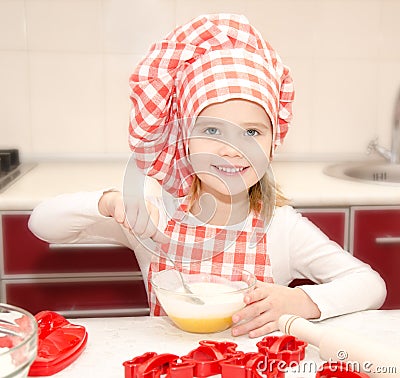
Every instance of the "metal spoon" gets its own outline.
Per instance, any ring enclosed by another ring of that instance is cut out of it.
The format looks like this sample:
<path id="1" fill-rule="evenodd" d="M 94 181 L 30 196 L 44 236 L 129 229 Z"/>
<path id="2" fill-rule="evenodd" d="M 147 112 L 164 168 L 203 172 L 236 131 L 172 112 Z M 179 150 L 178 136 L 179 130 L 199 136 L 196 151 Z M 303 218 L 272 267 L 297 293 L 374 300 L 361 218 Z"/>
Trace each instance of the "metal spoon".
<path id="1" fill-rule="evenodd" d="M 147 200 L 143 189 L 146 188 L 146 178 L 149 178 L 139 170 L 135 160 L 132 154 L 126 167 L 123 184 L 123 196 L 125 205 L 126 215 L 129 224 L 129 219 L 136 219 L 136 215 L 138 200 L 140 200 L 142 205 Z M 161 248 L 157 248 L 163 256 L 169 261 L 170 261 L 179 275 L 185 292 L 189 294 L 188 299 L 194 303 L 201 305 L 205 302 L 202 300 L 192 292 L 189 286 L 185 281 L 182 274 L 170 257 Z M 154 254 L 155 246 L 144 243 L 143 245 L 149 252 Z M 145 240 L 153 243 L 163 244 L 152 237 Z M 133 210 L 132 217 L 129 216 L 131 209 Z M 130 202 L 134 206 L 127 206 Z"/>
<path id="2" fill-rule="evenodd" d="M 184 289 L 187 294 L 190 294 L 187 298 L 192 302 L 199 305 L 203 305 L 205 304 L 203 300 L 194 294 L 185 280 L 182 274 L 182 273 L 177 267 L 175 263 L 167 253 L 165 252 L 160 248 L 161 249 L 159 249 L 162 255 L 173 265 L 175 269 L 178 273 Z"/>
<path id="3" fill-rule="evenodd" d="M 179 275 L 183 286 L 186 293 L 190 294 L 190 296 L 188 298 L 194 303 L 199 305 L 203 305 L 205 304 L 204 301 L 194 294 L 191 290 L 189 286 L 184 279 L 182 274 L 180 270 L 177 269 Z"/>

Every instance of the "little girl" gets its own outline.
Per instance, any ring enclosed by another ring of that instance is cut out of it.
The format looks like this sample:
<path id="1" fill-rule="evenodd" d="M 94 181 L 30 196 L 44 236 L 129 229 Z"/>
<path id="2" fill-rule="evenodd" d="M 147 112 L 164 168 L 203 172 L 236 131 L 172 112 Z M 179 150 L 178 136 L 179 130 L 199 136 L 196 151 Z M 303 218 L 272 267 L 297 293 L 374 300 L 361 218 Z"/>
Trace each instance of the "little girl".
<path id="1" fill-rule="evenodd" d="M 161 245 L 162 251 L 179 263 L 191 256 L 186 270 L 203 271 L 211 266 L 214 273 L 222 273 L 216 267 L 247 269 L 259 279 L 255 289 L 244 298 L 246 306 L 233 316 L 232 334 L 257 337 L 276 330 L 278 317 L 286 312 L 310 319 L 321 319 L 356 311 L 379 308 L 386 296 L 385 284 L 378 274 L 331 241 L 316 227 L 290 207 L 275 185 L 269 168 L 275 149 L 285 138 L 292 115 L 291 108 L 294 95 L 289 69 L 282 64 L 280 57 L 243 16 L 220 14 L 201 16 L 177 28 L 163 40 L 153 45 L 132 76 L 130 82 L 133 107 L 130 128 L 130 143 L 137 166 L 148 176 L 156 179 L 173 197 L 168 203 L 164 197 L 148 198 L 147 212 L 134 208 L 134 216 L 126 216 L 126 204 L 120 191 L 113 190 L 63 195 L 42 203 L 34 210 L 29 223 L 30 229 L 40 238 L 50 242 L 95 242 L 107 240 L 126 245 L 134 250 L 147 286 L 151 314 L 163 314 L 149 283 L 153 272 L 166 268 L 168 262 L 160 257 L 152 259 L 141 240 L 152 239 Z M 318 284 L 288 288 L 289 282 L 299 278 L 307 278 Z"/>

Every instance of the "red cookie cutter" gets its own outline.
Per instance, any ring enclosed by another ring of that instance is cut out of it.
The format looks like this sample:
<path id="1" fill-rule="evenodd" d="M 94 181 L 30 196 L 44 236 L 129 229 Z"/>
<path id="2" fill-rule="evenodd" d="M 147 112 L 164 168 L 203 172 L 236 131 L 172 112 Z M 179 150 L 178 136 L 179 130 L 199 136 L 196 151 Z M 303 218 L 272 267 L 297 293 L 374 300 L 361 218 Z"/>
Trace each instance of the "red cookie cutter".
<path id="1" fill-rule="evenodd" d="M 280 360 L 284 361 L 288 365 L 295 365 L 305 358 L 305 350 L 307 343 L 294 337 L 290 335 L 283 335 L 281 336 L 267 336 L 257 343 L 256 345 L 258 348 L 259 353 L 263 354 L 274 360 Z"/>
<path id="2" fill-rule="evenodd" d="M 235 343 L 228 341 L 222 341 L 222 342 L 210 340 L 203 340 L 198 342 L 201 345 L 210 346 L 215 348 L 219 350 L 224 356 L 226 358 L 232 357 L 241 352 L 236 351 L 236 349 L 238 345 Z"/>
<path id="3" fill-rule="evenodd" d="M 222 374 L 223 378 L 284 378 L 284 372 L 278 370 L 280 361 L 276 361 L 260 353 L 246 353 L 236 350 L 237 344 L 227 341 L 221 342 L 209 340 L 201 340 L 198 347 L 179 359 L 177 355 L 167 354 L 158 355 L 154 352 L 148 352 L 143 354 L 123 363 L 125 370 L 125 378 L 157 378 L 164 374 L 166 378 L 179 378 L 208 377 Z"/>
<path id="4" fill-rule="evenodd" d="M 38 326 L 38 347 L 37 356 L 30 368 L 28 376 L 47 376 L 52 375 L 65 368 L 78 358 L 83 351 L 86 345 L 88 336 L 86 330 L 83 326 L 72 324 L 59 314 L 51 311 L 42 311 L 35 315 Z"/>
<path id="5" fill-rule="evenodd" d="M 221 372 L 220 362 L 224 361 L 226 357 L 225 357 L 224 353 L 219 350 L 218 347 L 211 345 L 200 345 L 199 347 L 191 351 L 186 355 L 181 357 L 183 362 L 190 362 L 195 364 L 194 376 L 199 377 L 207 377 L 215 375 L 222 373 Z"/>
<path id="6" fill-rule="evenodd" d="M 123 363 L 125 370 L 125 378 L 157 378 L 163 375 L 167 378 L 194 378 L 194 369 L 195 365 L 193 363 L 183 362 L 178 362 L 179 356 L 171 354 L 158 354 L 154 352 L 148 352 Z"/>
<path id="7" fill-rule="evenodd" d="M 220 363 L 221 369 L 221 374 L 222 378 L 233 378 L 231 377 L 240 378 L 283 378 L 285 375 L 284 371 L 280 369 L 280 365 L 281 361 L 270 359 L 265 354 L 255 353 L 244 353 L 238 356 L 234 357 Z"/>
<path id="8" fill-rule="evenodd" d="M 157 355 L 157 353 L 155 352 L 147 352 L 143 354 L 143 355 L 135 357 L 129 361 L 125 361 L 123 364 L 125 371 L 125 378 L 136 378 L 138 373 L 138 370 L 141 365 Z"/>
<path id="9" fill-rule="evenodd" d="M 195 364 L 190 362 L 173 362 L 170 366 L 168 374 L 167 373 L 166 378 L 190 378 L 194 377 L 194 374 Z"/>
<path id="10" fill-rule="evenodd" d="M 316 378 L 369 378 L 370 376 L 366 373 L 354 371 L 351 366 L 343 362 L 328 362 L 323 364 L 316 374 Z"/>

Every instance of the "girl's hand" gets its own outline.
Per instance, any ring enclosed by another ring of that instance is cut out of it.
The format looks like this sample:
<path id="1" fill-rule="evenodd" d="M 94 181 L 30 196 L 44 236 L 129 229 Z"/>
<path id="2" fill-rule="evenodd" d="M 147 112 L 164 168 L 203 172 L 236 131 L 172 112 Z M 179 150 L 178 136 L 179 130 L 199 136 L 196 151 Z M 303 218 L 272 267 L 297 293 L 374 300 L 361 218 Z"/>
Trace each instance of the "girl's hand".
<path id="1" fill-rule="evenodd" d="M 294 314 L 308 319 L 315 318 L 319 318 L 321 314 L 318 307 L 304 291 L 299 288 L 291 288 L 279 285 L 261 282 L 258 282 L 255 289 L 245 296 L 244 300 L 247 306 L 232 316 L 232 319 L 235 324 L 232 329 L 233 336 L 238 336 L 248 333 L 251 338 L 259 337 L 274 331 L 278 330 L 278 321 L 280 316 L 284 314 Z"/>
<path id="2" fill-rule="evenodd" d="M 136 236 L 142 239 L 152 238 L 154 240 L 163 243 L 167 242 L 166 236 L 157 229 L 159 214 L 158 209 L 150 203 L 143 203 L 135 202 L 129 203 L 128 214 L 130 216 L 127 216 L 124 200 L 121 192 L 117 191 L 108 191 L 103 193 L 103 194 L 99 201 L 98 206 L 100 214 L 107 217 L 112 217 L 120 224 Z"/>

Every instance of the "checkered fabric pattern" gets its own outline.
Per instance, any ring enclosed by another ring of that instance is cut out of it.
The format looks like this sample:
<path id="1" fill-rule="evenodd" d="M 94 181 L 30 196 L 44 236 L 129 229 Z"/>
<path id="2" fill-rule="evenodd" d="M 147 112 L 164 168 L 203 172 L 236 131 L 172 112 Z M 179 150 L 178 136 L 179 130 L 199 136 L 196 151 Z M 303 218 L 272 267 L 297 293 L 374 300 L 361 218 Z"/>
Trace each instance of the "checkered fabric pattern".
<path id="1" fill-rule="evenodd" d="M 257 103 L 262 106 L 270 117 L 273 128 L 273 138 L 274 148 L 281 144 L 287 132 L 292 116 L 292 103 L 294 96 L 293 84 L 288 68 L 284 66 L 279 56 L 257 30 L 251 26 L 245 16 L 226 14 L 201 16 L 184 25 L 177 28 L 163 40 L 152 45 L 150 51 L 139 64 L 130 78 L 132 108 L 129 131 L 129 142 L 138 166 L 148 175 L 157 179 L 163 188 L 178 198 L 188 193 L 192 180 L 192 172 L 190 163 L 187 158 L 187 139 L 194 120 L 206 106 L 231 99 L 246 99 Z"/>
<path id="2" fill-rule="evenodd" d="M 243 269 L 253 273 L 259 281 L 273 283 L 272 273 L 270 260 L 267 252 L 266 233 L 263 227 L 264 222 L 253 214 L 251 231 L 237 230 L 229 230 L 216 227 L 204 226 L 192 226 L 180 222 L 182 212 L 186 211 L 183 204 L 169 221 L 164 233 L 170 237 L 170 243 L 162 246 L 163 253 L 168 254 L 177 267 L 185 273 L 211 273 L 229 279 L 234 275 L 236 269 Z M 160 257 L 154 256 L 149 268 L 148 279 L 150 313 L 155 316 L 166 315 L 157 299 L 151 283 L 152 273 L 172 268 L 172 263 L 165 259 L 161 252 Z"/>

